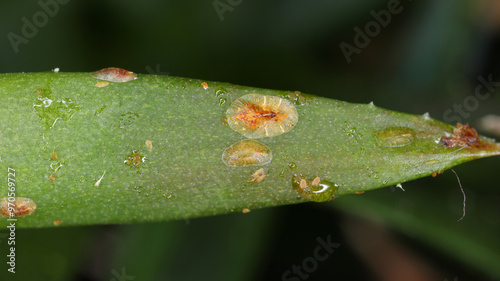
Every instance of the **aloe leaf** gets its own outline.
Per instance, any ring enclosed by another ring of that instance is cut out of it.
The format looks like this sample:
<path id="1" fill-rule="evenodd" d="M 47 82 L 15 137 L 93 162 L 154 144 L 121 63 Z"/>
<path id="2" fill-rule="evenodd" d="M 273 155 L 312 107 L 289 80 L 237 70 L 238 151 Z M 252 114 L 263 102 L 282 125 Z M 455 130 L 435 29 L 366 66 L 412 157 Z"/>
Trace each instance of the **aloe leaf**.
<path id="1" fill-rule="evenodd" d="M 500 154 L 500 147 L 491 140 L 473 134 L 472 128 L 454 127 L 423 115 L 418 116 L 386 110 L 371 104 L 355 104 L 292 92 L 253 88 L 222 83 L 166 76 L 137 75 L 137 79 L 126 82 L 108 82 L 97 79 L 96 73 L 43 73 L 0 74 L 0 93 L 5 104 L 0 109 L 0 166 L 6 182 L 14 182 L 14 196 L 33 200 L 37 207 L 17 205 L 18 214 L 34 213 L 17 218 L 17 227 L 36 227 L 162 221 L 213 215 L 309 201 L 325 201 L 340 196 L 392 185 L 431 175 L 470 160 Z M 238 105 L 248 107 L 246 111 L 227 110 Z M 251 132 L 237 129 L 245 123 Z M 10 197 L 7 185 L 1 197 Z M 263 104 L 265 110 L 254 112 L 254 108 Z M 0 224 L 7 225 L 9 221 L 2 219 Z"/>

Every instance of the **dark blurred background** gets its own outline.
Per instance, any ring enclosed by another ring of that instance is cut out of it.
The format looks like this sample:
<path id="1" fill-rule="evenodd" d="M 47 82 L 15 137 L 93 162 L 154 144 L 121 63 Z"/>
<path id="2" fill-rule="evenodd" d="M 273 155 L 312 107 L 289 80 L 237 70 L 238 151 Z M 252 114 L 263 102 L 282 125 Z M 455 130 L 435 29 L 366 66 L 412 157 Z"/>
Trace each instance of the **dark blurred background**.
<path id="1" fill-rule="evenodd" d="M 65 72 L 88 72 L 111 66 L 121 67 L 135 72 L 189 77 L 272 89 L 291 90 L 353 102 L 366 103 L 371 101 L 384 108 L 417 114 L 430 113 L 431 117 L 451 123 L 468 123 L 479 128 L 481 134 L 495 138 L 495 131 L 483 126 L 482 118 L 489 114 L 498 114 L 500 102 L 497 89 L 499 85 L 500 2 L 495 0 L 416 0 L 326 1 L 286 0 L 274 1 L 252 0 L 168 1 L 96 1 L 42 0 L 38 1 L 3 1 L 0 5 L 0 73 L 50 71 L 56 67 Z M 16 238 L 17 262 L 15 275 L 6 272 L 6 231 L 0 232 L 0 280 L 142 280 L 490 280 L 500 280 L 500 194 L 497 171 L 500 161 L 498 157 L 464 164 L 456 168 L 467 195 L 467 214 L 461 222 L 463 198 L 455 175 L 449 171 L 439 175 L 402 184 L 405 191 L 392 187 L 340 198 L 329 203 L 310 203 L 252 211 L 248 214 L 236 214 L 161 223 L 17 230 Z"/>

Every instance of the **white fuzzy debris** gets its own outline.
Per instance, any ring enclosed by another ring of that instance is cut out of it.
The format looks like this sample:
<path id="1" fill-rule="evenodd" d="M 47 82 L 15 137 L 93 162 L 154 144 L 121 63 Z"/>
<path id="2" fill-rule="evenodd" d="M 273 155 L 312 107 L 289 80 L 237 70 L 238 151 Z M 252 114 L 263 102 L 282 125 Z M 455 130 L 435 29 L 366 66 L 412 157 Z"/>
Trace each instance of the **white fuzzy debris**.
<path id="1" fill-rule="evenodd" d="M 374 102 L 372 100 L 369 104 L 370 106 L 374 106 Z"/>
<path id="2" fill-rule="evenodd" d="M 403 191 L 405 191 L 403 188 L 401 183 L 400 183 L 395 186 L 399 188 Z"/>
<path id="3" fill-rule="evenodd" d="M 103 178 L 105 174 L 105 170 L 103 174 L 98 181 L 93 185 L 95 186 L 99 186 L 101 182 L 101 181 Z"/>
<path id="4" fill-rule="evenodd" d="M 56 73 L 57 73 L 61 70 L 58 68 L 54 68 L 52 71 Z"/>
<path id="5" fill-rule="evenodd" d="M 431 118 L 429 112 L 427 112 L 423 114 L 423 118 L 426 120 L 431 120 Z"/>

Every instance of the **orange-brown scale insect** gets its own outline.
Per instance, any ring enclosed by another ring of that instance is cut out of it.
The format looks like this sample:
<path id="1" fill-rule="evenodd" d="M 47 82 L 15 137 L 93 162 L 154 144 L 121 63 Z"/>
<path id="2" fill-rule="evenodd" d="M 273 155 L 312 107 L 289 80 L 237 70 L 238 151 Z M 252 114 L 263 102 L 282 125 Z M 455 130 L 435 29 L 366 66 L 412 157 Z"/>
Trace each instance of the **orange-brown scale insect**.
<path id="1" fill-rule="evenodd" d="M 90 73 L 91 76 L 98 79 L 113 82 L 126 82 L 137 79 L 137 74 L 134 73 L 121 68 L 111 67 L 107 68 L 105 68 L 95 72 Z"/>
<path id="2" fill-rule="evenodd" d="M 463 125 L 457 122 L 457 127 L 455 128 L 451 137 L 446 137 L 444 136 L 440 139 L 441 143 L 447 147 L 454 147 L 456 146 L 472 148 L 476 148 L 480 146 L 480 142 L 479 136 L 477 132 L 474 128 L 469 125 Z"/>
<path id="3" fill-rule="evenodd" d="M 20 217 L 30 215 L 37 210 L 37 205 L 32 199 L 21 197 L 12 197 L 8 198 L 0 198 L 0 216 L 7 216 Z M 15 200 L 8 200 L 13 198 Z"/>
<path id="4" fill-rule="evenodd" d="M 248 94 L 237 99 L 230 105 L 226 113 L 229 126 L 234 130 L 248 138 L 254 138 L 271 137 L 283 134 L 291 130 L 298 123 L 298 114 L 294 105 L 289 101 L 276 96 L 269 96 L 257 94 Z"/>

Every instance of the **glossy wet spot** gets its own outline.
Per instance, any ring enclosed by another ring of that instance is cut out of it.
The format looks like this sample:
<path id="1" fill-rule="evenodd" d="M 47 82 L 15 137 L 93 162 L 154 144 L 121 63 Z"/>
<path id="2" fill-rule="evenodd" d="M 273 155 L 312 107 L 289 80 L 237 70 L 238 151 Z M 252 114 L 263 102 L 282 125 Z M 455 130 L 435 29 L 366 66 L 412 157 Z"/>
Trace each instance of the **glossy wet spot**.
<path id="1" fill-rule="evenodd" d="M 257 141 L 253 140 L 242 140 L 232 145 L 223 152 L 222 157 L 223 162 L 228 166 L 233 167 L 251 166 L 264 165 L 271 163 L 272 159 L 272 153 L 270 149 L 265 145 Z"/>

